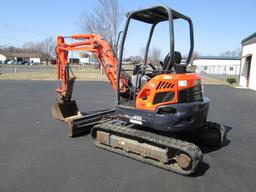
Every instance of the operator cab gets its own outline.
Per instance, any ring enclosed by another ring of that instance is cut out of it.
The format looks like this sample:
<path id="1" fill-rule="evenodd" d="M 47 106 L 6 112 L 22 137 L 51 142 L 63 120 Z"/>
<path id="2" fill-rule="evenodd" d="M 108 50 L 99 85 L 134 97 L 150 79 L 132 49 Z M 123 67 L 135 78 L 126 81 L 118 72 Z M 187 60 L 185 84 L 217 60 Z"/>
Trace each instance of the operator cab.
<path id="1" fill-rule="evenodd" d="M 135 86 L 137 90 L 139 90 L 152 78 L 159 74 L 162 74 L 158 71 L 170 71 L 175 72 L 171 70 L 175 65 L 176 73 L 186 73 L 186 66 L 182 65 L 180 66 L 182 58 L 181 53 L 177 51 L 174 51 L 174 59 L 175 63 L 171 62 L 171 57 L 170 53 L 167 54 L 163 61 L 159 61 L 160 69 L 158 69 L 151 63 L 146 64 L 147 69 L 149 68 L 150 71 L 146 72 L 143 74 L 139 73 L 140 70 L 142 70 L 140 65 L 135 65 L 134 69 L 133 70 L 133 76 L 131 77 L 131 81 L 134 88 Z M 169 61 L 171 63 L 169 67 L 168 65 Z M 137 85 L 136 83 L 137 81 Z"/>
<path id="2" fill-rule="evenodd" d="M 134 66 L 133 73 L 131 77 L 131 81 L 132 87 L 129 87 L 134 96 L 136 96 L 143 86 L 151 79 L 158 75 L 163 74 L 181 74 L 186 73 L 187 66 L 190 61 L 192 55 L 194 44 L 193 35 L 193 31 L 192 22 L 190 18 L 176 11 L 175 11 L 164 5 L 156 6 L 127 13 L 127 19 L 122 40 L 121 43 L 119 55 L 119 67 L 117 77 L 118 80 L 120 77 L 121 71 L 125 71 L 122 66 L 123 52 L 127 33 L 130 26 L 131 20 L 135 20 L 144 23 L 150 27 L 150 29 L 145 49 L 144 58 L 143 64 Z M 149 49 L 156 26 L 164 22 L 166 22 L 168 26 L 169 39 L 167 41 L 169 45 L 169 49 L 168 54 L 164 57 L 163 61 L 159 61 L 159 65 L 156 66 L 148 61 Z M 175 50 L 174 41 L 174 20 L 184 20 L 189 26 L 189 35 L 190 41 L 189 52 L 186 61 L 183 63 L 181 63 L 182 58 L 181 53 Z M 119 94 L 119 90 L 117 89 L 117 100 L 119 103 L 121 94 Z M 117 88 L 118 86 L 119 81 L 117 80 Z M 135 99 L 135 97 L 132 98 Z"/>

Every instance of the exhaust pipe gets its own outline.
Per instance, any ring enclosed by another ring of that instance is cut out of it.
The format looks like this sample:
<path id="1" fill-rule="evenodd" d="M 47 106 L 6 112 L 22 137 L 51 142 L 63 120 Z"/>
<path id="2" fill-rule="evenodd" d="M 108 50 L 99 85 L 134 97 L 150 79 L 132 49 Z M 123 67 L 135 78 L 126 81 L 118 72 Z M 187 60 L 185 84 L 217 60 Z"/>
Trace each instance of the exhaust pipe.
<path id="1" fill-rule="evenodd" d="M 73 100 L 71 101 L 66 102 L 60 101 L 56 101 L 52 106 L 52 114 L 53 118 L 57 119 L 58 120 L 67 121 L 69 117 L 81 115 L 79 111 L 76 103 L 75 100 Z"/>

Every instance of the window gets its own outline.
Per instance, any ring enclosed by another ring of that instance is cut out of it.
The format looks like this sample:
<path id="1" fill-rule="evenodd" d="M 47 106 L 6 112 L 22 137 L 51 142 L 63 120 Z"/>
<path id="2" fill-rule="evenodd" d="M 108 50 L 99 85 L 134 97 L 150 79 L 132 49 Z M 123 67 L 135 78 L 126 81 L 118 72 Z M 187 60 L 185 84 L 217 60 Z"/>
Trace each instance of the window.
<path id="1" fill-rule="evenodd" d="M 209 68 L 206 66 L 204 66 L 204 70 L 207 70 Z"/>
<path id="2" fill-rule="evenodd" d="M 234 67 L 230 67 L 229 70 L 232 71 L 234 70 Z"/>

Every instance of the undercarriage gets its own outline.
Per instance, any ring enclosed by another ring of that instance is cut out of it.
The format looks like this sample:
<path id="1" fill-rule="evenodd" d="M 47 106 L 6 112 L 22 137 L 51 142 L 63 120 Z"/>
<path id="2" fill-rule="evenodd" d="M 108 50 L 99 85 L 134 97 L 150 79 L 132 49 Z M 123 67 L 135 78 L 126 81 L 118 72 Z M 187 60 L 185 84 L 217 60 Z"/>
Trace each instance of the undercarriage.
<path id="1" fill-rule="evenodd" d="M 68 118 L 58 117 L 58 119 L 63 120 L 68 123 L 68 137 L 75 137 L 91 133 L 94 144 L 98 147 L 126 156 L 151 165 L 183 175 L 189 175 L 195 172 L 203 158 L 203 155 L 200 149 L 197 145 L 197 143 L 205 145 L 216 146 L 221 146 L 226 138 L 226 129 L 218 123 L 206 122 L 204 126 L 199 128 L 189 136 L 193 137 L 196 144 L 192 140 L 188 139 L 180 138 L 167 132 L 156 132 L 138 125 L 122 121 L 117 118 L 115 110 L 111 109 L 107 109 L 90 114 L 85 114 L 73 110 L 71 115 Z M 58 115 L 54 109 L 55 114 L 52 115 L 56 118 Z M 75 104 L 73 100 L 71 104 Z M 64 112 L 56 110 L 60 113 Z"/>

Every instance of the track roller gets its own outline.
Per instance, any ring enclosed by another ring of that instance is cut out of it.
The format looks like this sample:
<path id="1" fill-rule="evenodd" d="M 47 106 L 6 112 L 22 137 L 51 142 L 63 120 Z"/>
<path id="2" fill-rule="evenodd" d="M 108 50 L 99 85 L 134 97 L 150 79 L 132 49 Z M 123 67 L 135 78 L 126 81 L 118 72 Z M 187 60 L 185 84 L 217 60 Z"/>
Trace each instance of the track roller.
<path id="1" fill-rule="evenodd" d="M 91 132 L 95 145 L 99 147 L 110 151 L 115 152 L 134 159 L 171 171 L 184 175 L 188 175 L 193 173 L 202 159 L 202 152 L 197 146 L 192 143 L 190 143 L 176 139 L 163 136 L 151 132 L 147 132 L 126 126 L 120 125 L 115 124 L 115 120 L 109 122 L 100 124 L 95 126 L 94 127 Z"/>

